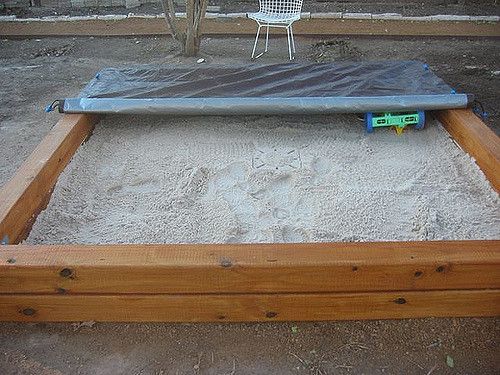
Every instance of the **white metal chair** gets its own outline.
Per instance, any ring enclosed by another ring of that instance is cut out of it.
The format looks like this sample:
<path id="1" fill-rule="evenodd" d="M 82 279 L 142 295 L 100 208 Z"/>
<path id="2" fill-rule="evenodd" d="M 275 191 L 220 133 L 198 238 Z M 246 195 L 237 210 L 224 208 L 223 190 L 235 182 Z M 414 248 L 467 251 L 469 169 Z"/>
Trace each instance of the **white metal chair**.
<path id="1" fill-rule="evenodd" d="M 295 47 L 292 23 L 300 19 L 303 0 L 259 0 L 260 8 L 259 12 L 255 13 L 248 13 L 248 18 L 255 20 L 258 25 L 257 33 L 252 53 L 252 59 L 258 58 L 268 51 L 269 37 L 269 31 L 270 27 L 281 28 L 285 28 L 287 33 L 289 56 L 290 60 L 294 60 Z M 255 55 L 261 29 L 262 27 L 267 27 L 265 50 L 261 54 Z"/>

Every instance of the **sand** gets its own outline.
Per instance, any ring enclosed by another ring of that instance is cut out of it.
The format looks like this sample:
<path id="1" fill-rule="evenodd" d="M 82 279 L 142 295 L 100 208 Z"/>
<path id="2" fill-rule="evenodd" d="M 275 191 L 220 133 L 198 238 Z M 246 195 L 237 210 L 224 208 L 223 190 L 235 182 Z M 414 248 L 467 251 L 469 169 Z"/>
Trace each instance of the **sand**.
<path id="1" fill-rule="evenodd" d="M 90 140 L 82 146 L 59 179 L 47 209 L 40 214 L 26 243 L 38 244 L 78 243 L 85 244 L 110 243 L 224 243 L 417 240 L 500 239 L 500 211 L 499 198 L 471 158 L 457 147 L 437 122 L 431 120 L 424 131 L 409 129 L 400 137 L 389 129 L 378 129 L 372 134 L 366 134 L 362 122 L 352 115 L 335 116 L 253 117 L 108 117 L 99 124 Z"/>

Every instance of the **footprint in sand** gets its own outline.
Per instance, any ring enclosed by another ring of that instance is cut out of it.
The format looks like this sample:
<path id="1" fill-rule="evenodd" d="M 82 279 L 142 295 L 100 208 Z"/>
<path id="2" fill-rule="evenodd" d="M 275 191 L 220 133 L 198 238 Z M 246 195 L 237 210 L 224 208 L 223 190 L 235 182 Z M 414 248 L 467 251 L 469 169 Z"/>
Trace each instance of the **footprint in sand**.
<path id="1" fill-rule="evenodd" d="M 106 191 L 110 194 L 118 193 L 123 194 L 145 194 L 159 192 L 160 188 L 156 180 L 149 178 L 136 177 L 132 179 L 125 179 L 118 181 L 114 184 L 109 187 Z"/>
<path id="2" fill-rule="evenodd" d="M 257 149 L 252 161 L 252 167 L 255 169 L 269 169 L 285 171 L 300 169 L 302 165 L 302 163 L 299 151 L 295 149 L 284 149 L 276 147 L 275 148 L 265 149 Z"/>
<path id="3" fill-rule="evenodd" d="M 176 191 L 178 195 L 185 195 L 193 197 L 197 196 L 202 195 L 206 192 L 208 186 L 209 176 L 209 170 L 205 168 L 194 167 L 192 168 L 187 168 L 181 172 L 182 174 L 177 184 Z"/>
<path id="4" fill-rule="evenodd" d="M 286 225 L 284 226 L 277 226 L 272 228 L 273 234 L 273 241 L 280 243 L 300 243 L 309 241 L 309 236 L 307 232 L 304 228 L 297 228 Z"/>

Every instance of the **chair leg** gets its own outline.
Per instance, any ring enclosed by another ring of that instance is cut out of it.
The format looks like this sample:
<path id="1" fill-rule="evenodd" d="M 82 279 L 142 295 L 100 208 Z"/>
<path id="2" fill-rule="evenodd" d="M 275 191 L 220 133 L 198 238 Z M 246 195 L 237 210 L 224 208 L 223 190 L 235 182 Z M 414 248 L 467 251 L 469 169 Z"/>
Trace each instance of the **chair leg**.
<path id="1" fill-rule="evenodd" d="M 269 36 L 269 31 L 270 27 L 268 24 L 267 26 L 266 39 L 265 52 L 268 52 L 268 48 Z"/>
<path id="2" fill-rule="evenodd" d="M 295 57 L 296 50 L 294 36 L 293 31 L 293 27 L 291 24 L 290 29 L 291 38 L 292 46 L 292 50 L 294 55 L 294 59 Z"/>
<path id="3" fill-rule="evenodd" d="M 262 26 L 259 23 L 258 27 L 255 41 L 253 49 L 251 58 L 253 59 L 255 58 L 255 54 L 258 41 L 260 35 L 260 31 Z"/>
<path id="4" fill-rule="evenodd" d="M 289 58 L 291 60 L 293 60 L 292 53 L 291 40 L 290 31 L 290 27 L 288 26 L 286 27 L 287 35 L 288 44 Z"/>

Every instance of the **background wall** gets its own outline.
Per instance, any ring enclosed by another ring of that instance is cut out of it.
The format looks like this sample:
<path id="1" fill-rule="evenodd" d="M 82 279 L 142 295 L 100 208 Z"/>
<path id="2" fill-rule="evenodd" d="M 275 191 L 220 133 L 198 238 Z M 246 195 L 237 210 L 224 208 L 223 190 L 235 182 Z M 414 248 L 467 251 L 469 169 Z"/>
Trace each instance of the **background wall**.
<path id="1" fill-rule="evenodd" d="M 120 6 L 135 7 L 144 4 L 150 4 L 159 3 L 159 0 L 0 0 L 0 7 L 3 6 L 4 8 L 15 7 L 27 8 L 33 6 L 70 8 L 87 7 L 105 7 Z M 476 4 L 487 5 L 485 4 L 497 5 L 499 0 L 420 0 L 418 4 L 425 4 L 441 6 L 451 5 L 456 6 L 468 6 Z M 315 0 L 308 3 L 327 3 L 343 5 L 351 3 L 373 5 L 378 3 L 382 9 L 389 4 L 411 4 L 416 2 L 410 0 L 388 1 L 352 0 L 345 0 L 341 1 L 333 0 Z M 211 5 L 219 5 L 223 8 L 228 7 L 237 3 L 256 4 L 259 0 L 210 0 Z M 306 7 L 309 0 L 305 0 Z"/>

